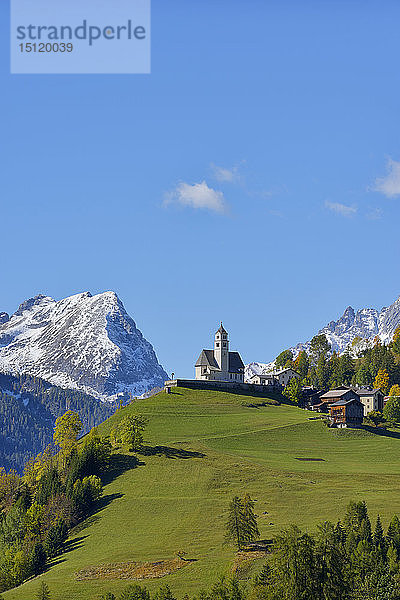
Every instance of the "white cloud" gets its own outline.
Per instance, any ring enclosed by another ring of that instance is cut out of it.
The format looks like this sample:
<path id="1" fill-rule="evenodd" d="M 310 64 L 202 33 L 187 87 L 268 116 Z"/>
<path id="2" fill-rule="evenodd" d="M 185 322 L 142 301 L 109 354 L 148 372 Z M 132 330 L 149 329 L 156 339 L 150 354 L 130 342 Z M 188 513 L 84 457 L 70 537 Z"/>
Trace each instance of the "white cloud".
<path id="1" fill-rule="evenodd" d="M 223 193 L 207 186 L 206 180 L 200 183 L 190 184 L 183 182 L 179 183 L 174 190 L 166 195 L 164 204 L 169 204 L 174 203 L 197 209 L 205 209 L 222 214 L 227 212 L 227 205 Z"/>
<path id="2" fill-rule="evenodd" d="M 381 178 L 377 178 L 374 185 L 373 190 L 382 193 L 386 196 L 390 198 L 400 196 L 400 163 L 389 158 L 387 168 L 388 172 L 386 176 Z"/>
<path id="3" fill-rule="evenodd" d="M 357 212 L 357 208 L 353 206 L 349 206 L 344 204 L 334 202 L 326 201 L 325 204 L 326 208 L 342 216 L 347 217 L 353 216 Z"/>
<path id="4" fill-rule="evenodd" d="M 213 172 L 213 177 L 218 181 L 222 183 L 231 182 L 237 181 L 239 177 L 238 172 L 238 167 L 236 166 L 229 168 L 221 167 L 211 163 L 211 167 Z"/>

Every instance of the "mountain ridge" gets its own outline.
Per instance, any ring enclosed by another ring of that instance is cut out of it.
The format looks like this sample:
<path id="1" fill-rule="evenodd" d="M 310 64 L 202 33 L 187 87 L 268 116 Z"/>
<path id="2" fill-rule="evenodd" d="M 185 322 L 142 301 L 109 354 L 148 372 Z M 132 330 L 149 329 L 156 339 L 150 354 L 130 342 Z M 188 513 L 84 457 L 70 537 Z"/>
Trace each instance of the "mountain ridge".
<path id="1" fill-rule="evenodd" d="M 343 354 L 347 350 L 354 354 L 370 346 L 377 336 L 384 345 L 392 340 L 395 330 L 400 324 L 400 295 L 391 305 L 380 310 L 373 308 L 361 308 L 356 311 L 352 306 L 348 306 L 337 320 L 332 320 L 324 327 L 318 331 L 317 335 L 325 335 L 333 351 Z M 273 368 L 274 361 L 268 363 L 254 362 L 246 365 L 245 376 L 247 380 L 253 375 L 267 372 Z M 309 353 L 311 340 L 290 347 L 296 357 L 303 350 Z"/>

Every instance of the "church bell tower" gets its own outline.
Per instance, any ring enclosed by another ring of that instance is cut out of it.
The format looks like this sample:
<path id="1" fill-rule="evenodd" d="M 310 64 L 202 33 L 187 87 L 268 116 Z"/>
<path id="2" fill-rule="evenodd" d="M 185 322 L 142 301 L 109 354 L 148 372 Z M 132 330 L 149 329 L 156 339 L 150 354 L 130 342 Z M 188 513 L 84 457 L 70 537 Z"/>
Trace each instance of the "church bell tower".
<path id="1" fill-rule="evenodd" d="M 215 359 L 218 364 L 221 371 L 228 372 L 229 368 L 229 346 L 228 333 L 224 328 L 221 321 L 221 325 L 215 334 L 214 347 L 214 353 Z"/>

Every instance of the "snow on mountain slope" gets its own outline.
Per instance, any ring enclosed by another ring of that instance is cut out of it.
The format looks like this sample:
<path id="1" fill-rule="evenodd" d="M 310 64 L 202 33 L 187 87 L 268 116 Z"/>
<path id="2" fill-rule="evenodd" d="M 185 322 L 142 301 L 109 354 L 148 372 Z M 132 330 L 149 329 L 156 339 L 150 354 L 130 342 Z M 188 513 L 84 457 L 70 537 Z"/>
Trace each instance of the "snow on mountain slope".
<path id="1" fill-rule="evenodd" d="M 356 311 L 350 306 L 346 309 L 341 317 L 336 321 L 332 321 L 319 331 L 318 334 L 325 334 L 333 350 L 342 353 L 348 349 L 358 351 L 372 344 L 377 335 L 383 344 L 391 341 L 395 330 L 400 324 L 400 296 L 391 306 L 382 308 L 381 311 L 371 308 L 366 308 Z M 246 365 L 245 375 L 246 381 L 254 374 L 266 373 L 272 370 L 274 363 L 266 363 L 254 362 Z M 295 356 L 302 350 L 309 351 L 310 341 L 301 343 L 292 348 Z M 352 344 L 355 338 L 361 338 L 353 348 Z"/>
<path id="2" fill-rule="evenodd" d="M 373 340 L 380 332 L 379 324 L 380 314 L 378 310 L 369 308 L 358 310 L 356 313 L 350 305 L 346 309 L 341 317 L 336 321 L 332 321 L 317 333 L 324 334 L 330 343 L 333 350 L 341 353 L 345 351 L 348 346 L 350 346 L 355 338 Z M 296 355 L 301 349 L 309 350 L 310 341 L 303 344 L 299 344 L 293 349 Z"/>
<path id="3" fill-rule="evenodd" d="M 9 319 L 0 324 L 0 371 L 14 373 L 26 373 L 40 377 L 60 387 L 78 389 L 100 398 L 106 398 L 120 392 L 128 392 L 139 395 L 154 387 L 162 385 L 167 375 L 159 363 L 152 346 L 143 336 L 132 319 L 126 312 L 122 303 L 114 292 L 107 292 L 93 296 L 88 291 L 57 301 L 41 295 L 25 301 Z"/>

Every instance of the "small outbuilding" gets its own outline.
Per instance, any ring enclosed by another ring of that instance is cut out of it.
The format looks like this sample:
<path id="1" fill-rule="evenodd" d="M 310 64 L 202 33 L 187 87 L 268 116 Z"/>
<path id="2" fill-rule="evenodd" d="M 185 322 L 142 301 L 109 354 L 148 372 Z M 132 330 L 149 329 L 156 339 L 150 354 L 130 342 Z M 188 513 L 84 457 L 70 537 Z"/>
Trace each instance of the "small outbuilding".
<path id="1" fill-rule="evenodd" d="M 329 406 L 330 416 L 330 425 L 333 427 L 343 428 L 352 427 L 359 427 L 362 425 L 364 412 L 364 407 L 360 400 L 353 398 L 349 400 L 342 399 L 334 403 Z"/>

